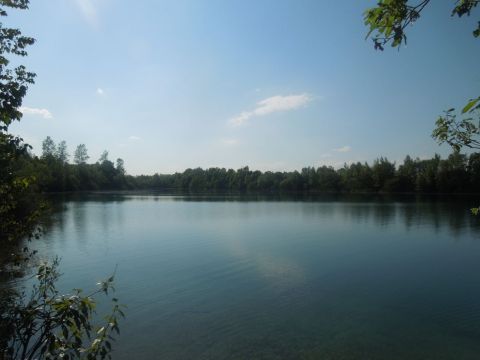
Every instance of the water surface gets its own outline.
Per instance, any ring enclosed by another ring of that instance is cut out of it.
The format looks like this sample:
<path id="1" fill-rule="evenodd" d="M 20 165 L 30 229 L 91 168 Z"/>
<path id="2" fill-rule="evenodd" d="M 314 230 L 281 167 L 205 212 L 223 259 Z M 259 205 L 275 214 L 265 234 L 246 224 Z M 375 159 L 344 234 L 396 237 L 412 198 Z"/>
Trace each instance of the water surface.
<path id="1" fill-rule="evenodd" d="M 121 194 L 95 194 L 59 201 L 63 209 L 55 214 L 46 235 L 35 245 L 45 257 L 61 256 L 61 289 L 93 288 L 98 280 L 109 275 L 117 265 L 116 296 L 128 306 L 126 320 L 121 323 L 121 336 L 115 347 L 114 359 L 467 359 L 480 359 L 480 219 L 471 216 L 467 209 L 475 203 L 472 199 L 433 199 L 360 197 L 346 198 L 328 197 L 180 196 Z"/>

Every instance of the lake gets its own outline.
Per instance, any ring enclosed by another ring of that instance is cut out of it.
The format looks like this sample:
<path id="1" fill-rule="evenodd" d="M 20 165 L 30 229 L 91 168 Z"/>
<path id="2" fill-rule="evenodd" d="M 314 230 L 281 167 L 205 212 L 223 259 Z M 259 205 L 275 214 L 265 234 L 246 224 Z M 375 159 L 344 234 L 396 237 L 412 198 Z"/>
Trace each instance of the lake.
<path id="1" fill-rule="evenodd" d="M 32 244 L 44 258 L 59 255 L 63 274 L 59 285 L 64 291 L 76 287 L 92 289 L 98 281 L 109 276 L 116 268 L 116 297 L 127 306 L 126 319 L 121 322 L 121 335 L 115 345 L 114 359 L 451 359 L 480 359 L 480 220 L 469 213 L 469 207 L 480 204 L 470 197 L 450 199 L 434 198 L 359 196 L 350 197 L 322 196 L 288 196 L 120 194 L 86 194 L 70 198 L 55 199 L 60 211 L 55 212 L 44 237 Z"/>

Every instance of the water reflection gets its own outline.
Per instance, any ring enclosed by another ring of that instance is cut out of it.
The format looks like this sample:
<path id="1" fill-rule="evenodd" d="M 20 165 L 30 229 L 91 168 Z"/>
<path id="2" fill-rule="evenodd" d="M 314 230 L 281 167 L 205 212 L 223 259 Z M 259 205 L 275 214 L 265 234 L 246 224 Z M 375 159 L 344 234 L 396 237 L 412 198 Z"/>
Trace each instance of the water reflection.
<path id="1" fill-rule="evenodd" d="M 478 203 L 477 199 L 466 197 L 448 198 L 434 197 L 359 195 L 351 196 L 325 195 L 151 194 L 124 193 L 120 194 L 85 194 L 57 199 L 58 209 L 45 237 L 39 245 L 43 253 L 60 255 L 66 277 L 62 286 L 88 288 L 118 264 L 118 297 L 130 307 L 115 358 L 220 359 L 270 358 L 399 359 L 423 359 L 425 354 L 437 359 L 447 358 L 470 359 L 479 354 L 480 319 L 480 278 L 479 219 L 470 215 L 468 208 Z"/>
<path id="2" fill-rule="evenodd" d="M 337 217 L 347 218 L 356 223 L 374 223 L 381 228 L 392 223 L 400 221 L 405 224 L 407 229 L 420 227 L 425 225 L 432 226 L 437 230 L 442 226 L 448 226 L 453 237 L 466 228 L 477 231 L 480 227 L 480 223 L 476 217 L 471 216 L 469 209 L 476 206 L 480 203 L 480 197 L 461 195 L 456 196 L 396 195 L 360 194 L 347 195 L 329 194 L 316 195 L 310 194 L 203 194 L 131 192 L 115 193 L 92 193 L 55 195 L 50 198 L 54 213 L 60 213 L 65 211 L 67 206 L 73 206 L 74 218 L 78 228 L 83 227 L 85 222 L 82 206 L 86 200 L 91 204 L 104 204 L 104 210 L 108 205 L 109 211 L 101 211 L 103 228 L 108 232 L 111 213 L 110 209 L 112 204 L 120 204 L 126 201 L 160 202 L 165 201 L 190 202 L 200 203 L 250 202 L 286 202 L 301 203 L 303 207 L 297 208 L 306 216 Z M 55 222 L 46 223 L 47 229 L 53 226 L 62 227 L 61 222 L 65 220 L 62 216 L 55 216 Z M 115 212 L 118 221 L 123 219 L 122 206 L 117 206 Z M 245 215 L 249 208 L 241 208 Z M 198 213 L 194 216 L 203 216 Z"/>

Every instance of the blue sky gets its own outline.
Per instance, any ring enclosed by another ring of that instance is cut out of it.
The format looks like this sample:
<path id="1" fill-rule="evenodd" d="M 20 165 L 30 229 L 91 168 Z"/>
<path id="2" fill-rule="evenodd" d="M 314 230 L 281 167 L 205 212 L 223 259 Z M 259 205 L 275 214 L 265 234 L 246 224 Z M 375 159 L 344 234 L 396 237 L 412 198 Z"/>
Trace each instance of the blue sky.
<path id="1" fill-rule="evenodd" d="M 447 146 L 439 147 L 430 136 L 436 118 L 445 109 L 462 106 L 468 99 L 478 95 L 480 84 L 478 65 L 480 42 L 471 35 L 476 19 L 458 19 L 449 17 L 454 1 L 434 1 L 421 19 L 409 32 L 408 46 L 399 50 L 374 51 L 371 41 L 366 41 L 362 15 L 365 8 L 374 5 L 376 1 L 264 0 L 173 0 L 169 1 L 77 0 L 32 1 L 29 11 L 10 11 L 7 23 L 38 39 L 23 61 L 39 77 L 25 99 L 23 120 L 11 127 L 12 132 L 22 135 L 39 153 L 42 140 L 49 134 L 55 141 L 66 140 L 71 154 L 79 143 L 85 143 L 94 162 L 106 148 L 111 159 L 124 158 L 128 173 L 135 174 L 169 173 L 199 166 L 237 168 L 245 165 L 262 170 L 289 170 L 325 164 L 340 167 L 344 162 L 371 161 L 381 155 L 400 162 L 406 154 L 428 158 L 436 152 L 445 156 L 450 150 Z"/>

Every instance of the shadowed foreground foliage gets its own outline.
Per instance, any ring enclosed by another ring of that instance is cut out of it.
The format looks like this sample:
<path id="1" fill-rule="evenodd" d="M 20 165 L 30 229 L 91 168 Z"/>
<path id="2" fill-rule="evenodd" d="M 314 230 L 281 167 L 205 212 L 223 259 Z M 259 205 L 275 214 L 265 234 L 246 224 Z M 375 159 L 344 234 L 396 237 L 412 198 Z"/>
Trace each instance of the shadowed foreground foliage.
<path id="1" fill-rule="evenodd" d="M 6 339 L 7 347 L 4 353 L 5 359 L 72 359 L 81 358 L 86 359 L 111 358 L 110 354 L 112 350 L 113 332 L 119 334 L 118 321 L 119 316 L 125 316 L 116 298 L 112 298 L 112 309 L 110 314 L 103 319 L 104 325 L 94 326 L 96 302 L 95 297 L 99 294 L 103 293 L 108 296 L 109 290 L 113 290 L 113 276 L 103 282 L 99 283 L 99 289 L 87 295 L 83 295 L 81 289 L 76 289 L 70 294 L 60 294 L 56 288 L 56 283 L 60 275 L 57 271 L 59 261 L 55 260 L 52 264 L 45 263 L 39 266 L 36 275 L 37 282 L 34 286 L 29 297 L 24 294 L 15 298 L 14 302 L 8 305 L 2 314 L 3 320 L 6 325 Z"/>
<path id="2" fill-rule="evenodd" d="M 45 207 L 40 198 L 39 172 L 31 171 L 27 166 L 33 159 L 29 153 L 30 146 L 24 143 L 22 139 L 9 133 L 9 127 L 13 121 L 20 121 L 22 116 L 21 107 L 29 85 L 34 83 L 35 74 L 29 71 L 22 65 L 12 67 L 8 56 L 27 56 L 26 48 L 34 43 L 34 39 L 22 35 L 19 29 L 5 27 L 3 21 L 0 24 L 0 246 L 2 250 L 0 257 L 0 359 L 68 359 L 79 358 L 92 359 L 109 357 L 111 352 L 112 331 L 118 332 L 117 316 L 123 316 L 122 310 L 116 299 L 112 299 L 112 312 L 101 322 L 105 325 L 95 327 L 95 297 L 103 291 L 108 296 L 108 291 L 112 289 L 113 276 L 100 284 L 100 289 L 84 296 L 81 290 L 75 290 L 70 294 L 62 295 L 56 290 L 58 260 L 50 265 L 46 263 L 39 266 L 36 276 L 38 284 L 34 285 L 29 296 L 18 293 L 22 287 L 8 282 L 31 267 L 35 254 L 23 245 L 25 240 L 40 237 L 39 222 Z M 0 19 L 7 16 L 7 8 L 22 10 L 28 9 L 29 0 L 0 0 Z"/>

